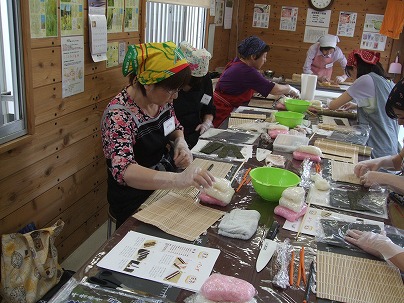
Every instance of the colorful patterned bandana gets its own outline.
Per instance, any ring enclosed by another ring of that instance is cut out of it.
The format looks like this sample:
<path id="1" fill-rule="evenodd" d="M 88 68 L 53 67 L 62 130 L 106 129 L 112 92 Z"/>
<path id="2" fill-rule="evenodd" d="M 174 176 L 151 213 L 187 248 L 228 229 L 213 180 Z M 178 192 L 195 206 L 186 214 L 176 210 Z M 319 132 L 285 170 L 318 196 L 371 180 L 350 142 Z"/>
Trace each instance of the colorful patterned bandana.
<path id="1" fill-rule="evenodd" d="M 208 72 L 209 66 L 209 61 L 211 58 L 211 54 L 205 49 L 197 49 L 192 46 L 189 42 L 184 41 L 180 43 L 180 47 L 190 65 L 191 71 L 192 76 L 197 77 L 201 77 L 205 76 Z"/>
<path id="2" fill-rule="evenodd" d="M 188 66 L 189 66 L 182 51 L 172 42 L 167 42 L 163 43 L 146 43 L 129 46 L 123 63 L 122 70 L 123 75 L 126 76 L 132 73 L 135 73 L 139 82 L 144 85 L 148 85 L 157 83 L 177 73 Z"/>
<path id="3" fill-rule="evenodd" d="M 239 54 L 246 58 L 252 55 L 258 54 L 259 53 L 265 48 L 267 44 L 259 38 L 255 36 L 251 36 L 245 39 L 239 44 L 238 49 Z"/>
<path id="4" fill-rule="evenodd" d="M 380 59 L 380 53 L 367 50 L 363 50 L 362 49 L 358 50 L 353 50 L 348 56 L 347 62 L 347 66 L 352 66 L 356 67 L 357 65 L 357 60 L 355 56 L 355 55 L 359 55 L 361 59 L 365 62 L 369 64 L 375 65 Z"/>

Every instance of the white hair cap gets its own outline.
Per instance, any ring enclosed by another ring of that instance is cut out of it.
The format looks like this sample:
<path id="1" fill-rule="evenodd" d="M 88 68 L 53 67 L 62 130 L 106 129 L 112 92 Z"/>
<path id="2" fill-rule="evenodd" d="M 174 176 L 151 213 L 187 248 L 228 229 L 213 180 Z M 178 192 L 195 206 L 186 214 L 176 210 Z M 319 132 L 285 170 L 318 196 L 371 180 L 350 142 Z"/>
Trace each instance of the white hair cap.
<path id="1" fill-rule="evenodd" d="M 339 42 L 340 41 L 338 37 L 336 36 L 327 34 L 319 38 L 318 42 L 320 43 L 320 47 L 331 47 L 336 48 L 337 42 Z"/>

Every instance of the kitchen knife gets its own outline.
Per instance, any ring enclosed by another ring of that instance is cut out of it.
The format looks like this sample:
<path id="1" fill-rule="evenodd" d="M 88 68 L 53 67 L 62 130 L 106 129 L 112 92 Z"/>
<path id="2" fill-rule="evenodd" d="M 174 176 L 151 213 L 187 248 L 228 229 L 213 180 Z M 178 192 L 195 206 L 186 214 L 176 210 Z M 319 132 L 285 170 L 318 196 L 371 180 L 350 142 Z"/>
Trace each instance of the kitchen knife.
<path id="1" fill-rule="evenodd" d="M 279 223 L 276 221 L 274 221 L 264 240 L 260 251 L 256 262 L 256 271 L 259 272 L 267 265 L 274 253 L 277 247 L 277 242 L 273 241 L 278 231 L 279 227 Z"/>

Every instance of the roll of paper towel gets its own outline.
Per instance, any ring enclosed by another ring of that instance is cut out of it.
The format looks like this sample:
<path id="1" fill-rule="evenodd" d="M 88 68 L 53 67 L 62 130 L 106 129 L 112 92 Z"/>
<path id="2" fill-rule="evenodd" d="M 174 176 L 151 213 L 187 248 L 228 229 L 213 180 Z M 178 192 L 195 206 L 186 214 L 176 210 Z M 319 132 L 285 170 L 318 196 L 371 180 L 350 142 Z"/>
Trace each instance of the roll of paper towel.
<path id="1" fill-rule="evenodd" d="M 317 80 L 317 75 L 303 74 L 301 76 L 301 99 L 309 101 L 313 100 L 316 88 Z"/>

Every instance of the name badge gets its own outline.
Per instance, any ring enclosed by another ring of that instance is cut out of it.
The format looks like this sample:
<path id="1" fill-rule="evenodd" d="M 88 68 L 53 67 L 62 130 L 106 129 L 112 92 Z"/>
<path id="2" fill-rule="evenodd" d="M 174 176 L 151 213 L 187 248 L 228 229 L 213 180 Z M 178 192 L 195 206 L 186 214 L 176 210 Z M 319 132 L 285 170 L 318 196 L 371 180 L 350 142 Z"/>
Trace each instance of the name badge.
<path id="1" fill-rule="evenodd" d="M 174 117 L 172 117 L 163 123 L 164 131 L 164 136 L 166 136 L 168 135 L 175 130 L 175 121 Z"/>
<path id="2" fill-rule="evenodd" d="M 206 94 L 204 94 L 203 97 L 202 97 L 200 102 L 205 105 L 208 105 L 212 97 L 213 96 L 210 96 Z"/>
<path id="3" fill-rule="evenodd" d="M 328 63 L 330 64 L 326 64 L 325 67 L 328 68 L 332 68 L 333 67 L 333 63 Z"/>

